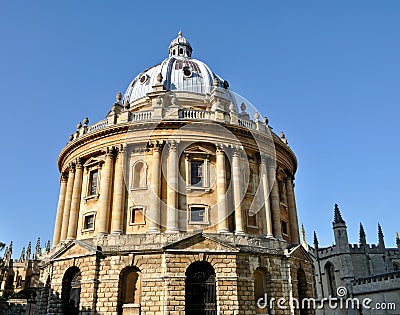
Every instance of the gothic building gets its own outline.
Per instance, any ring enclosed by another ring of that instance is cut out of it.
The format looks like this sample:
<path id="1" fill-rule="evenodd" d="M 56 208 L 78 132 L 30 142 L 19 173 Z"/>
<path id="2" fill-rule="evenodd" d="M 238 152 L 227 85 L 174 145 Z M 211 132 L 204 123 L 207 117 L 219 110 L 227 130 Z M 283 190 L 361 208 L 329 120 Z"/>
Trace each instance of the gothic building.
<path id="1" fill-rule="evenodd" d="M 118 93 L 116 102 L 103 120 L 91 125 L 86 117 L 59 154 L 60 188 L 52 250 L 41 259 L 39 297 L 37 305 L 37 314 L 266 314 L 269 307 L 257 307 L 256 301 L 267 294 L 268 298 L 302 299 L 313 296 L 312 261 L 300 243 L 293 181 L 298 163 L 283 134 L 277 136 L 268 124 L 249 104 L 231 91 L 228 82 L 217 75 L 204 63 L 192 57 L 192 45 L 180 34 L 169 45 L 169 56 L 159 64 L 141 72 L 129 85 L 124 95 Z M 273 309 L 274 314 L 312 314 L 307 310 L 286 307 Z"/>
<path id="2" fill-rule="evenodd" d="M 36 246 L 33 252 L 31 242 L 29 242 L 27 248 L 23 247 L 19 259 L 12 259 L 13 249 L 13 244 L 11 241 L 10 245 L 5 248 L 4 256 L 2 260 L 0 260 L 0 296 L 8 296 L 13 293 L 17 293 L 25 289 L 36 289 L 39 284 L 39 273 L 40 275 L 39 265 L 42 255 L 50 251 L 50 241 L 47 242 L 45 248 L 41 247 L 40 237 L 37 241 Z"/>
<path id="3" fill-rule="evenodd" d="M 363 226 L 360 222 L 359 244 L 349 244 L 346 224 L 337 205 L 335 205 L 333 227 L 335 244 L 328 247 L 320 247 L 318 241 L 316 233 L 314 231 L 314 247 L 305 245 L 314 261 L 314 268 L 315 296 L 319 301 L 330 296 L 336 298 L 354 298 L 361 302 L 358 308 L 333 308 L 326 302 L 323 308 L 318 310 L 317 314 L 335 315 L 356 314 L 374 314 L 378 315 L 389 314 L 399 314 L 400 288 L 400 239 L 398 233 L 396 239 L 397 248 L 386 248 L 384 240 L 384 236 L 380 225 L 378 223 L 378 244 L 368 244 Z M 362 301 L 367 298 L 371 299 L 371 303 L 363 308 Z M 383 303 L 379 309 L 374 305 Z M 392 303 L 397 303 L 395 310 Z"/>

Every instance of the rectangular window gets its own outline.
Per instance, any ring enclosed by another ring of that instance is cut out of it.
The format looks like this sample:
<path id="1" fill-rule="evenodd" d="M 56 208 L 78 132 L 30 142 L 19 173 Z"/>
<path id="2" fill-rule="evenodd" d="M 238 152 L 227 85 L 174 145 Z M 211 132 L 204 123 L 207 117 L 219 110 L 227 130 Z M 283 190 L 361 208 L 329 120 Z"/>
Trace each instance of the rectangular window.
<path id="1" fill-rule="evenodd" d="M 84 216 L 84 222 L 83 227 L 84 225 L 83 229 L 86 230 L 93 230 L 94 228 L 94 214 L 92 214 Z"/>
<path id="2" fill-rule="evenodd" d="M 190 180 L 191 186 L 197 186 L 201 187 L 203 186 L 204 168 L 204 161 L 191 161 L 190 167 L 191 169 L 191 182 Z"/>
<path id="3" fill-rule="evenodd" d="M 287 222 L 283 221 L 281 221 L 282 233 L 282 234 L 287 235 L 288 235 L 288 231 Z"/>
<path id="4" fill-rule="evenodd" d="M 257 227 L 257 218 L 255 213 L 249 213 L 248 216 L 247 225 L 251 227 Z"/>
<path id="5" fill-rule="evenodd" d="M 201 205 L 192 205 L 190 206 L 189 207 L 189 223 L 192 224 L 207 224 L 208 222 L 208 215 L 207 210 L 208 212 L 208 207 Z"/>
<path id="6" fill-rule="evenodd" d="M 88 195 L 91 196 L 95 195 L 97 194 L 98 186 L 98 170 L 94 170 L 90 172 L 89 179 L 89 186 Z"/>
<path id="7" fill-rule="evenodd" d="M 143 224 L 145 224 L 144 208 L 142 207 L 133 207 L 135 208 L 131 208 L 131 216 L 130 225 Z"/>

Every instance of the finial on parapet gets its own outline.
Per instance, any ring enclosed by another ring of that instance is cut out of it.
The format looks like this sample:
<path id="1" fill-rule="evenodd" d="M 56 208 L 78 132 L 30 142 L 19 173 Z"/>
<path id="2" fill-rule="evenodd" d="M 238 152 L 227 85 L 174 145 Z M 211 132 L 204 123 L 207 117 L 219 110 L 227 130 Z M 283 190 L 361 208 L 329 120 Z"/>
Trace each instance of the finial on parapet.
<path id="1" fill-rule="evenodd" d="M 303 223 L 301 226 L 301 227 L 302 243 L 306 245 L 307 244 L 306 239 L 306 234 Z"/>
<path id="2" fill-rule="evenodd" d="M 380 224 L 378 222 L 378 247 L 385 248 L 384 237 L 382 229 Z"/>
<path id="3" fill-rule="evenodd" d="M 360 223 L 359 238 L 359 243 L 360 245 L 364 245 L 365 247 L 366 243 L 366 234 L 364 230 L 364 228 L 362 224 L 363 223 Z"/>
<path id="4" fill-rule="evenodd" d="M 160 85 L 162 83 L 163 79 L 162 73 L 160 73 L 162 72 L 158 73 L 157 77 L 157 81 Z"/>
<path id="5" fill-rule="evenodd" d="M 317 249 L 319 245 L 317 236 L 316 231 L 314 231 L 314 235 L 313 240 L 314 244 L 314 248 Z"/>
<path id="6" fill-rule="evenodd" d="M 77 129 L 78 131 L 81 127 L 82 129 L 82 124 L 80 121 L 77 125 Z"/>
<path id="7" fill-rule="evenodd" d="M 25 260 L 25 247 L 23 247 L 21 253 L 19 260 L 19 262 L 24 262 Z"/>
<path id="8" fill-rule="evenodd" d="M 266 116 L 265 116 L 263 119 L 263 120 L 266 126 L 267 124 L 268 126 L 269 120 Z"/>
<path id="9" fill-rule="evenodd" d="M 183 36 L 181 29 L 178 33 L 178 36 L 181 37 Z"/>
<path id="10" fill-rule="evenodd" d="M 339 207 L 336 203 L 335 205 L 334 208 L 334 222 L 332 223 L 337 224 L 341 223 L 344 224 L 345 222 L 342 217 Z"/>
<path id="11" fill-rule="evenodd" d="M 287 138 L 286 138 L 284 133 L 282 130 L 280 133 L 280 139 L 286 144 L 288 144 Z"/>
<path id="12" fill-rule="evenodd" d="M 84 126 L 88 126 L 89 122 L 88 116 L 87 118 L 86 116 L 83 120 L 83 122 Z"/>
<path id="13" fill-rule="evenodd" d="M 31 250 L 31 242 L 29 242 L 28 245 L 26 253 L 26 260 L 30 260 Z"/>
<path id="14" fill-rule="evenodd" d="M 118 104 L 121 104 L 122 97 L 122 93 L 120 92 L 118 92 L 116 96 L 116 100 Z"/>
<path id="15" fill-rule="evenodd" d="M 219 82 L 218 78 L 214 78 L 213 81 L 213 83 L 214 87 L 218 87 L 219 86 Z"/>
<path id="16" fill-rule="evenodd" d="M 46 253 L 49 253 L 51 249 L 50 242 L 50 240 L 48 240 L 46 244 Z"/>
<path id="17" fill-rule="evenodd" d="M 40 237 L 38 237 L 38 238 L 35 249 L 35 254 L 36 260 L 40 255 L 41 257 L 41 244 Z"/>

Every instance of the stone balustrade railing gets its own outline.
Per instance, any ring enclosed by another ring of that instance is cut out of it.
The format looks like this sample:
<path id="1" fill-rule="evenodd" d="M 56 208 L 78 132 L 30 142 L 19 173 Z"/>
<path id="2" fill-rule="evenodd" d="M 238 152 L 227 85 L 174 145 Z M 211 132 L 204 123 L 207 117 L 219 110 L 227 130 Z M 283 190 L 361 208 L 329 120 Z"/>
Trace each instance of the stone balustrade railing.
<path id="1" fill-rule="evenodd" d="M 106 119 L 102 120 L 92 125 L 87 128 L 87 132 L 85 133 L 87 133 L 99 130 L 104 128 L 108 125 L 108 121 L 109 120 Z"/>
<path id="2" fill-rule="evenodd" d="M 152 118 L 153 111 L 137 111 L 139 112 L 135 112 L 131 113 L 130 121 L 142 121 L 151 120 Z"/>
<path id="3" fill-rule="evenodd" d="M 123 112 L 122 116 L 115 115 L 114 117 L 109 117 L 94 124 L 89 126 L 85 125 L 84 126 L 80 125 L 76 132 L 70 137 L 70 142 L 85 134 L 100 130 L 114 124 L 130 122 L 143 122 L 143 121 L 176 119 L 189 120 L 214 120 L 214 112 L 207 110 L 199 110 L 182 108 L 177 111 L 177 116 L 170 116 L 162 117 L 156 116 L 156 113 L 152 110 L 132 112 Z M 231 115 L 235 115 L 236 120 L 231 120 L 231 123 L 244 127 L 251 130 L 257 130 L 263 132 L 267 130 L 268 126 L 258 121 L 254 121 L 244 118 L 237 118 L 237 114 L 229 114 Z"/>
<path id="4" fill-rule="evenodd" d="M 210 111 L 202 110 L 184 109 L 181 109 L 179 112 L 179 118 L 184 119 L 197 119 L 201 120 L 204 119 L 208 120 L 211 119 L 211 113 Z"/>

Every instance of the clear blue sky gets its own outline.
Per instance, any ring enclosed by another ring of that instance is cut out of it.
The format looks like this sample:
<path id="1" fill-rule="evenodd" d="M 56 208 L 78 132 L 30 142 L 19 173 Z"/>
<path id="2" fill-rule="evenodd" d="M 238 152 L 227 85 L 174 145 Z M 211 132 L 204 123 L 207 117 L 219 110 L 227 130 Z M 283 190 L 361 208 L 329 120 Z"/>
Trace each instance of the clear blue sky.
<path id="1" fill-rule="evenodd" d="M 1 110 L 0 196 L 1 200 L 0 240 L 8 243 L 13 239 L 17 251 L 30 240 L 52 238 L 59 186 L 59 175 L 56 163 L 58 154 L 79 122 L 86 116 L 93 122 L 103 119 L 114 101 L 116 92 L 124 91 L 132 78 L 142 70 L 166 58 L 168 43 L 181 29 L 194 48 L 193 57 L 205 61 L 213 70 L 229 82 L 232 89 L 247 98 L 268 117 L 276 132 L 283 130 L 300 163 L 296 178 L 296 194 L 300 221 L 306 225 L 308 241 L 312 243 L 312 231 L 317 230 L 321 245 L 330 245 L 334 239 L 331 229 L 334 202 L 339 204 L 349 229 L 350 240 L 358 243 L 358 228 L 360 220 L 364 224 L 369 242 L 375 243 L 377 239 L 377 222 L 382 224 L 387 245 L 394 246 L 395 231 L 399 229 L 399 172 L 400 60 L 400 2 L 396 1 L 272 1 L 246 2 L 198 1 L 194 2 L 114 1 L 37 1 L 33 2 L 3 1 L 0 6 L 0 86 Z"/>

